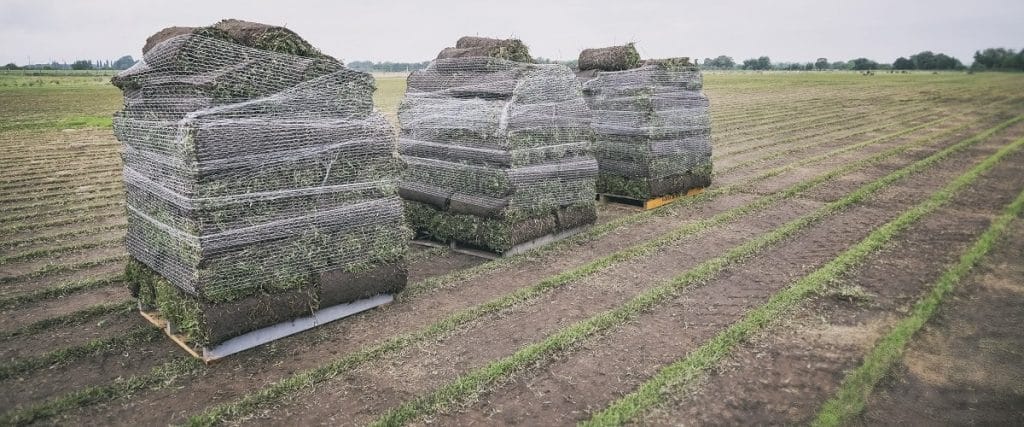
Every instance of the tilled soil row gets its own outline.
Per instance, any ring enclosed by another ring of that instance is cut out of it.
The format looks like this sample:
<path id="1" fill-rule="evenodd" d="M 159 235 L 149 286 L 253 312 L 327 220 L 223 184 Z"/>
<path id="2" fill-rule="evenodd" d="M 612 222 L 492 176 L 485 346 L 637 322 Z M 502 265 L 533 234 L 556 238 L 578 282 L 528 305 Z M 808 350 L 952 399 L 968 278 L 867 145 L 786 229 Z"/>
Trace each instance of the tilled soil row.
<path id="1" fill-rule="evenodd" d="M 411 314 L 417 316 L 417 322 L 410 322 L 413 324 L 422 324 L 423 322 L 422 313 L 415 313 Z M 449 311 L 452 309 L 451 305 L 434 310 L 430 311 L 441 312 Z M 453 293 L 453 297 L 456 294 L 461 298 L 465 297 L 465 291 L 460 289 L 457 293 Z M 294 359 L 289 359 L 290 368 L 295 369 L 301 368 L 301 364 L 299 367 L 292 368 Z M 325 331 L 325 335 L 334 335 L 337 333 L 333 331 Z M 258 362 L 253 362 L 250 360 L 247 365 L 252 366 L 257 365 L 258 367 Z M 531 277 L 527 282 L 536 280 L 538 277 Z M 508 279 L 507 274 L 501 277 L 503 281 Z M 672 225 L 677 225 L 679 221 L 671 221 Z M 560 266 L 553 269 L 555 271 L 562 269 L 562 267 Z M 386 312 L 386 310 L 381 310 L 382 314 Z M 372 313 L 368 313 L 368 317 L 372 315 Z M 287 345 L 289 343 L 282 343 L 283 345 Z M 329 328 L 333 326 L 328 326 L 324 328 Z M 347 341 L 346 339 L 341 341 Z M 205 384 L 208 381 L 204 381 Z M 352 321 L 354 322 L 355 317 Z M 744 199 L 749 199 L 748 197 Z M 321 335 L 320 333 L 316 335 Z"/>
<path id="2" fill-rule="evenodd" d="M 910 307 L 989 225 L 991 220 L 1024 188 L 1024 152 L 1016 152 L 945 206 L 914 225 L 883 250 L 871 255 L 862 266 L 844 276 L 842 281 L 831 285 L 827 292 L 807 302 L 801 309 L 735 350 L 733 355 L 695 389 L 681 390 L 674 401 L 647 414 L 639 423 L 649 425 L 669 425 L 680 419 L 692 420 L 696 424 L 805 424 L 814 419 L 821 404 L 833 396 L 847 372 L 857 367 L 878 338 L 907 313 Z M 901 411 L 878 411 L 890 417 L 874 417 L 869 410 L 868 423 L 921 422 L 927 411 L 911 393 L 885 395 L 880 406 L 886 406 L 891 399 Z M 1009 325 L 1000 320 L 1013 317 L 1018 305 L 995 303 L 972 312 L 975 319 L 986 318 L 989 322 L 970 322 L 969 325 L 984 325 L 996 320 L 1004 328 Z M 960 286 L 960 300 L 975 304 L 972 295 L 977 292 L 1006 297 L 1004 292 L 974 288 L 966 283 Z M 924 345 L 917 348 L 958 350 L 966 359 L 979 353 L 977 347 L 966 344 L 962 347 Z M 963 411 L 940 422 L 979 420 L 983 412 Z M 930 406 L 942 410 L 931 413 L 935 422 L 956 405 Z M 1019 270 L 1020 243 L 1012 235 L 1005 237 L 1018 252 L 1015 264 Z M 1000 416 L 1014 415 L 1005 405 L 1010 393 L 1001 395 L 1004 406 Z M 939 394 L 948 397 L 943 403 L 959 399 L 953 391 Z M 933 373 L 932 380 L 944 378 L 941 365 Z M 1011 257 L 1011 250 L 1001 255 L 1003 260 Z M 1018 238 L 1024 228 L 1017 222 Z M 1008 384 L 1002 380 L 985 383 Z M 1024 293 L 1016 293 L 1018 302 Z"/>
<path id="3" fill-rule="evenodd" d="M 629 391 L 660 367 L 700 344 L 793 280 L 827 261 L 870 232 L 968 169 L 972 165 L 952 158 L 880 192 L 879 196 L 911 189 L 918 196 L 895 199 L 883 206 L 861 205 L 829 217 L 799 235 L 727 271 L 706 285 L 691 290 L 658 311 L 646 313 L 583 351 L 531 369 L 454 418 L 440 418 L 442 423 L 459 425 L 475 422 L 488 422 L 488 414 L 502 414 L 498 421 L 535 420 L 559 424 L 578 420 L 580 416 L 605 404 L 617 394 Z M 451 380 L 453 371 L 461 374 L 490 360 L 459 360 L 471 349 L 509 355 L 523 343 L 505 344 L 500 340 L 525 334 L 541 335 L 553 319 L 541 319 L 537 322 L 512 322 L 453 337 L 463 345 L 451 347 L 454 351 L 437 351 L 432 347 L 366 371 L 366 375 L 346 376 L 286 407 L 270 411 L 270 424 L 286 419 L 310 422 L 333 414 L 345 416 L 345 422 L 363 423 L 387 409 Z M 603 303 L 610 294 L 606 288 L 628 288 L 638 276 L 622 275 L 615 277 L 603 275 L 613 281 L 613 286 L 575 287 L 573 311 L 563 307 L 555 314 L 565 314 Z M 962 156 L 978 162 L 1008 142 L 1015 132 L 1005 132 L 982 143 Z M 648 264 L 642 279 L 660 274 L 654 266 L 672 270 L 672 263 Z M 743 219 L 748 229 L 757 227 L 757 216 Z M 705 246 L 718 247 L 716 238 L 705 239 Z M 676 262 L 684 265 L 694 253 Z M 361 402 L 351 396 L 360 396 L 372 402 Z M 580 378 L 587 378 L 585 385 L 575 383 Z M 1024 129 L 1018 125 L 1016 135 Z M 812 204 L 820 201 L 805 199 Z"/>
<path id="4" fill-rule="evenodd" d="M 1024 222 L 1018 218 L 1015 225 L 1008 230 L 1000 246 L 994 249 L 971 277 L 963 281 L 930 321 L 912 341 L 903 358 L 879 384 L 867 401 L 864 413 L 856 423 L 866 425 L 923 423 L 937 425 L 1024 425 L 1024 365 L 1020 364 L 1024 340 L 1021 328 L 1024 321 L 1024 283 L 1020 279 L 1024 274 Z"/>
<path id="5" fill-rule="evenodd" d="M 325 331 L 324 334 L 315 334 L 318 336 L 335 336 L 337 333 L 333 331 Z M 459 295 L 464 297 L 465 291 L 459 291 Z M 326 328 L 330 328 L 333 326 L 331 325 L 324 327 Z M 674 226 L 676 221 L 672 221 Z M 355 318 L 351 319 L 354 323 Z M 444 309 L 442 309 L 441 312 L 444 312 Z M 204 381 L 205 384 L 209 381 Z M 253 364 L 246 364 L 249 365 L 255 365 Z M 282 343 L 283 345 L 288 343 Z M 295 360 L 290 360 L 291 362 Z M 422 320 L 421 323 L 422 325 Z"/>

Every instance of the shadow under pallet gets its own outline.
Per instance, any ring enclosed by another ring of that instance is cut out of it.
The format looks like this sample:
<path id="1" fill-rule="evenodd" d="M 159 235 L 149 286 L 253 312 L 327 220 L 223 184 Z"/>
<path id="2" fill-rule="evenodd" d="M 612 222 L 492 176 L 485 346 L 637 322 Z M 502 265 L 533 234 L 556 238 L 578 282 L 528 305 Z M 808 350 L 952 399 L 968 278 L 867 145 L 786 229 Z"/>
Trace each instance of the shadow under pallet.
<path id="1" fill-rule="evenodd" d="M 555 233 L 548 234 L 513 246 L 509 249 L 500 253 L 493 252 L 481 249 L 455 241 L 448 243 L 444 243 L 431 240 L 417 239 L 412 241 L 413 244 L 431 247 L 450 248 L 452 251 L 486 259 L 493 259 L 514 256 L 557 241 L 570 237 L 585 230 L 589 226 L 582 226 Z"/>
<path id="2" fill-rule="evenodd" d="M 693 188 L 683 193 L 673 194 L 663 196 L 649 199 L 640 199 L 612 194 L 605 194 L 601 193 L 597 194 L 597 200 L 603 203 L 609 202 L 637 206 L 642 208 L 648 210 L 663 206 L 683 197 L 694 196 L 702 193 L 705 188 Z"/>
<path id="3" fill-rule="evenodd" d="M 378 294 L 378 295 L 348 303 L 339 304 L 314 311 L 309 315 L 282 322 L 245 333 L 215 345 L 198 347 L 190 344 L 188 338 L 179 332 L 173 323 L 164 318 L 155 310 L 146 310 L 140 302 L 139 309 L 141 316 L 161 330 L 174 342 L 190 354 L 208 364 L 214 361 L 276 340 L 294 334 L 392 302 L 394 298 L 392 294 Z"/>

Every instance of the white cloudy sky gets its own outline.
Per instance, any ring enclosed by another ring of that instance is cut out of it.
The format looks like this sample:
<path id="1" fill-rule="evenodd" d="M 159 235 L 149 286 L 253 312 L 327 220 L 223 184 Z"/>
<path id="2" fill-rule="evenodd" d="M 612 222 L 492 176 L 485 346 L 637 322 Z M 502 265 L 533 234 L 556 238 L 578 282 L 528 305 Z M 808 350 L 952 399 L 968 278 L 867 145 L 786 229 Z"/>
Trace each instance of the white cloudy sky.
<path id="1" fill-rule="evenodd" d="M 634 42 L 644 57 L 688 56 L 700 58 L 725 54 L 738 60 L 767 54 L 774 61 L 811 61 L 821 56 L 834 60 L 865 56 L 885 63 L 926 49 L 951 54 L 970 64 L 974 50 L 989 47 L 1024 48 L 1024 0 L 841 1 L 813 0 L 743 1 L 724 0 L 707 2 L 630 0 L 606 1 L 507 0 L 496 2 L 483 0 L 417 1 L 396 0 L 347 2 L 343 1 L 184 0 L 172 1 L 120 0 L 0 0 L 0 63 L 67 61 L 78 59 L 114 59 L 127 53 L 139 58 L 145 38 L 161 28 L 172 25 L 201 26 L 229 17 L 286 25 L 329 54 L 347 60 L 427 61 L 462 35 L 516 37 L 526 41 L 535 57 L 573 59 L 582 48 Z"/>

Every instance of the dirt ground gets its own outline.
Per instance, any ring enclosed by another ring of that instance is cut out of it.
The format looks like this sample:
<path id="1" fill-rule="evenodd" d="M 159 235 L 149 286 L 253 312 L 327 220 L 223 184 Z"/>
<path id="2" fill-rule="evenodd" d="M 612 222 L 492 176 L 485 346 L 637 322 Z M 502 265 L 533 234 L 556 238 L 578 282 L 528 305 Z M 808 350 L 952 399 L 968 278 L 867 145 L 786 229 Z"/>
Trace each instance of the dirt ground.
<path id="1" fill-rule="evenodd" d="M 713 197 L 680 202 L 646 215 L 634 207 L 599 205 L 598 223 L 625 224 L 597 237 L 504 264 L 449 251 L 413 248 L 409 286 L 395 303 L 268 344 L 125 393 L 114 392 L 129 379 L 153 378 L 190 357 L 164 337 L 130 345 L 115 343 L 148 324 L 129 310 L 85 316 L 83 310 L 130 301 L 118 277 L 122 268 L 124 224 L 118 145 L 108 129 L 62 129 L 66 117 L 110 116 L 121 101 L 119 92 L 105 84 L 37 93 L 27 89 L 0 89 L 0 106 L 12 107 L 11 127 L 0 131 L 0 324 L 0 368 L 14 371 L 0 382 L 0 422 L 33 413 L 40 424 L 153 425 L 180 423 L 218 404 L 233 403 L 276 382 L 300 379 L 306 372 L 444 321 L 624 250 L 739 209 L 840 168 L 899 147 L 916 147 L 836 176 L 804 192 L 707 227 L 656 249 L 468 321 L 444 334 L 374 356 L 321 383 L 282 394 L 235 421 L 244 424 L 365 424 L 391 409 L 438 389 L 458 376 L 519 351 L 561 329 L 623 305 L 630 298 L 843 196 L 871 181 L 1024 112 L 1020 78 L 998 74 L 882 76 L 869 80 L 854 74 L 804 73 L 788 75 L 708 75 L 705 88 L 712 101 L 716 173 L 712 189 L 731 189 Z M 1020 122 L 971 148 L 877 192 L 869 199 L 834 214 L 684 290 L 666 302 L 571 349 L 502 380 L 482 394 L 415 422 L 423 424 L 573 424 L 636 388 L 662 367 L 697 347 L 784 287 L 827 261 L 1024 132 Z M 1024 185 L 1024 154 L 1016 153 L 944 208 L 923 220 L 830 289 L 739 348 L 717 370 L 636 422 L 653 424 L 785 424 L 806 422 L 879 336 Z M 1020 338 L 1013 326 L 1021 324 L 1021 248 L 1003 245 L 915 341 L 902 364 L 874 395 L 861 422 L 1020 423 Z M 17 364 L 57 356 L 57 363 L 17 370 Z M 772 168 L 790 169 L 761 178 Z M 1024 234 L 1018 223 L 1012 242 Z M 108 278 L 110 284 L 85 285 Z"/>

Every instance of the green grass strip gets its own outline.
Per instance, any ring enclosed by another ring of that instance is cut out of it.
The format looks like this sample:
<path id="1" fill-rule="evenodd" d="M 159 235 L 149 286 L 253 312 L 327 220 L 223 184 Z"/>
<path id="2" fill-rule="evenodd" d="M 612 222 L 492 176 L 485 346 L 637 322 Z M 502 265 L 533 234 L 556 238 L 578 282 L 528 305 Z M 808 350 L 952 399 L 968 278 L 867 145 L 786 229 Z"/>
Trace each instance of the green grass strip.
<path id="1" fill-rule="evenodd" d="M 442 336 L 475 319 L 536 298 L 554 288 L 590 275 L 615 263 L 645 255 L 655 249 L 687 234 L 696 232 L 739 215 L 747 206 L 724 212 L 711 218 L 684 225 L 657 239 L 627 248 L 574 269 L 547 278 L 536 284 L 480 305 L 460 311 L 420 331 L 394 337 L 374 347 L 366 348 L 325 365 L 282 380 L 236 401 L 216 406 L 190 419 L 189 423 L 195 425 L 212 425 L 247 414 L 266 404 L 271 403 L 312 385 L 326 381 L 361 364 L 413 344 Z M 922 169 L 942 158 L 963 149 L 1020 120 L 1023 117 L 1016 117 L 954 147 L 950 147 L 933 156 L 932 162 L 921 165 L 916 169 Z M 814 185 L 806 184 L 797 184 L 789 190 L 790 196 Z M 470 276 L 474 274 L 475 267 L 442 277 Z M 842 173 L 834 171 L 814 180 L 819 183 Z M 605 229 L 609 232 L 617 227 L 613 221 L 595 228 Z M 764 205 L 782 195 L 762 197 Z M 494 261 L 500 264 L 505 258 Z M 481 264 L 480 268 L 491 264 Z"/>
<path id="2" fill-rule="evenodd" d="M 328 365 L 288 378 L 248 396 L 239 401 L 213 408 L 205 413 L 190 420 L 193 424 L 214 424 L 224 418 L 241 416 L 254 410 L 263 404 L 275 401 L 308 386 L 328 380 L 365 362 L 402 349 L 412 344 L 441 336 L 460 326 L 488 313 L 496 312 L 540 295 L 541 291 L 513 295 L 453 315 L 419 332 L 396 337 L 375 347 L 365 349 L 337 360 Z M 909 144 L 857 163 L 862 165 L 881 160 L 886 156 L 907 150 L 915 144 Z M 478 273 L 469 269 L 455 272 L 446 276 L 448 281 L 468 278 Z M 845 172 L 834 171 L 816 179 L 819 183 Z M 785 168 L 778 168 L 765 176 L 773 176 L 783 172 Z M 857 165 L 848 165 L 840 170 L 846 171 Z M 658 210 L 644 212 L 645 218 Z M 604 233 L 610 232 L 617 227 L 611 226 Z M 520 259 L 529 259 L 521 254 Z M 484 267 L 490 264 L 483 264 L 477 267 Z M 407 295 L 407 291 L 400 295 Z M 930 137 L 925 140 L 935 139 Z"/>
<path id="3" fill-rule="evenodd" d="M 101 240 L 88 242 L 84 242 L 61 246 L 56 246 L 41 248 L 5 257 L 0 257 L 0 266 L 13 262 L 26 261 L 59 254 L 80 250 L 96 248 L 124 242 L 124 237 L 119 237 L 114 239 Z"/>
<path id="4" fill-rule="evenodd" d="M 44 241 L 52 241 L 86 235 L 98 234 L 110 231 L 121 230 L 126 230 L 126 224 L 117 224 L 91 228 L 86 228 L 61 232 L 52 234 L 42 235 L 36 235 L 21 239 L 12 239 L 0 243 L 0 249 L 11 249 L 19 246 L 37 243 Z"/>
<path id="5" fill-rule="evenodd" d="M 894 182 L 926 168 L 956 152 L 980 142 L 996 131 L 990 130 L 954 145 L 909 166 L 863 186 L 854 192 L 811 213 L 733 248 L 723 255 L 709 260 L 636 296 L 624 304 L 564 328 L 542 341 L 526 346 L 512 355 L 498 360 L 460 376 L 454 381 L 429 394 L 417 398 L 390 411 L 375 421 L 373 425 L 387 426 L 402 425 L 421 416 L 441 411 L 480 394 L 490 385 L 538 363 L 556 354 L 576 348 L 583 342 L 627 321 L 676 296 L 682 289 L 709 281 L 720 271 L 777 243 L 825 217 L 863 200 Z M 982 163 L 989 168 L 1008 153 L 1008 148 L 1018 149 L 1020 144 L 1015 143 L 1000 151 Z M 956 180 L 960 187 L 972 181 L 980 171 L 988 170 L 979 166 Z M 1020 120 L 1019 116 L 1003 124 L 1015 123 Z M 951 196 L 951 191 L 940 191 L 940 195 Z M 772 319 L 764 316 L 763 321 Z"/>
<path id="6" fill-rule="evenodd" d="M 916 302 L 910 314 L 896 325 L 887 335 L 880 339 L 858 368 L 846 376 L 837 394 L 822 406 L 813 424 L 819 426 L 837 426 L 846 424 L 863 411 L 867 399 L 878 382 L 902 356 L 910 340 L 934 314 L 945 298 L 992 248 L 1014 219 L 1018 217 L 1024 209 L 1024 192 L 1021 192 L 1015 200 L 992 222 L 990 226 L 960 258 L 958 262 L 945 271 L 928 294 Z"/>
<path id="7" fill-rule="evenodd" d="M 167 386 L 180 377 L 193 375 L 203 370 L 204 364 L 193 357 L 180 357 L 155 367 L 145 374 L 126 378 L 119 378 L 110 384 L 89 387 L 67 394 L 55 399 L 23 407 L 16 408 L 0 416 L 0 425 L 26 425 L 74 409 L 105 401 L 126 397 L 150 388 Z"/>
<path id="8" fill-rule="evenodd" d="M 745 189 L 758 182 L 815 162 L 825 160 L 840 154 L 875 144 L 937 124 L 948 119 L 942 118 L 933 121 L 855 144 L 851 144 L 824 154 L 775 168 L 739 183 L 706 191 L 697 196 L 680 199 L 666 206 L 621 217 L 603 224 L 596 225 L 581 233 L 571 237 L 513 257 L 501 258 L 469 268 L 430 278 L 409 287 L 398 296 L 399 301 L 405 301 L 432 290 L 457 283 L 488 272 L 536 260 L 547 254 L 596 240 L 614 231 L 627 226 L 643 222 L 655 216 L 664 216 L 688 206 L 708 201 L 723 195 L 731 194 Z M 847 168 L 842 168 L 829 175 L 816 178 L 805 189 L 864 165 L 878 161 L 909 149 L 897 147 L 897 151 L 889 152 L 880 156 L 874 156 L 871 160 L 858 162 Z"/>
<path id="9" fill-rule="evenodd" d="M 117 255 L 66 264 L 56 263 L 49 263 L 36 270 L 27 273 L 4 277 L 0 278 L 0 285 L 3 285 L 16 282 L 23 280 L 39 278 L 66 272 L 101 266 L 124 261 L 127 259 L 125 255 Z"/>
<path id="10" fill-rule="evenodd" d="M 69 363 L 99 354 L 123 351 L 143 343 L 151 342 L 156 339 L 163 336 L 161 331 L 151 326 L 147 325 L 129 331 L 123 334 L 112 337 L 95 339 L 81 345 L 68 347 L 56 350 L 34 357 L 18 359 L 0 366 L 0 380 L 5 380 L 14 376 L 29 374 L 31 372 L 56 365 Z"/>
<path id="11" fill-rule="evenodd" d="M 110 277 L 102 278 L 87 279 L 79 281 L 66 282 L 61 284 L 36 291 L 24 294 L 0 298 L 0 310 L 4 310 L 17 306 L 36 302 L 42 300 L 66 296 L 77 292 L 109 286 L 125 282 L 123 274 Z"/>
<path id="12" fill-rule="evenodd" d="M 111 314 L 120 313 L 128 313 L 133 312 L 137 305 L 135 301 L 129 300 L 121 303 L 103 304 L 99 304 L 80 310 L 60 316 L 44 319 L 19 328 L 4 332 L 0 332 L 0 340 L 5 340 L 20 336 L 32 335 L 40 332 L 63 327 L 79 325 L 97 318 Z"/>
<path id="13" fill-rule="evenodd" d="M 895 235 L 911 226 L 922 217 L 935 211 L 950 201 L 954 195 L 966 187 L 1008 155 L 1024 146 L 1024 138 L 1004 147 L 927 199 L 874 231 L 864 239 L 823 266 L 772 296 L 768 302 L 751 311 L 740 321 L 735 323 L 683 358 L 666 367 L 631 393 L 619 399 L 600 412 L 595 413 L 591 419 L 580 424 L 590 426 L 606 426 L 623 424 L 650 408 L 661 403 L 668 395 L 670 390 L 692 381 L 728 355 L 734 347 L 798 305 L 808 297 L 820 291 L 861 262 L 892 239 Z M 1009 209 L 1019 211 L 1023 200 L 1019 197 Z M 851 393 L 859 393 L 863 390 L 851 385 Z M 996 233 L 1004 229 L 1004 224 Z"/>

